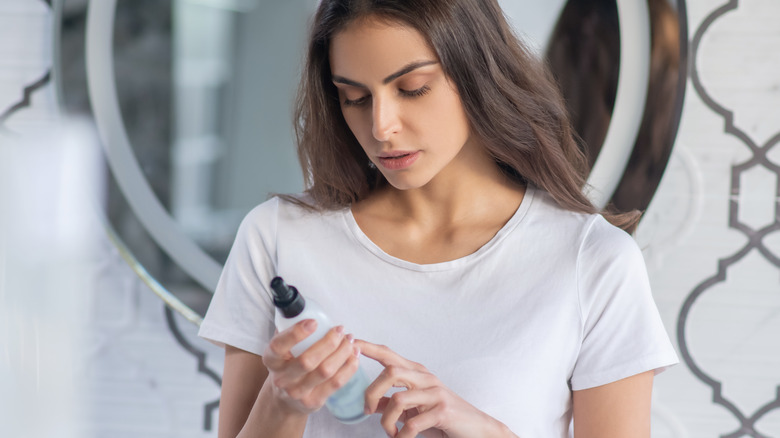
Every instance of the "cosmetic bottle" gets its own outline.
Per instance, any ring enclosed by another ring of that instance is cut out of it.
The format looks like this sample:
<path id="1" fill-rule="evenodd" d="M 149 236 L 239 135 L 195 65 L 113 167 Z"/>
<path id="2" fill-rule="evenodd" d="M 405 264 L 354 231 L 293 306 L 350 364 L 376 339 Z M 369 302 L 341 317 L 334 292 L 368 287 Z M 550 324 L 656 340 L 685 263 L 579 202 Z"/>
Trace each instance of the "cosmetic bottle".
<path id="1" fill-rule="evenodd" d="M 275 317 L 275 324 L 278 330 L 282 331 L 303 320 L 310 319 L 316 320 L 317 324 L 316 330 L 306 338 L 291 348 L 291 353 L 296 357 L 322 338 L 329 330 L 335 326 L 315 301 L 310 299 L 305 299 L 294 286 L 287 285 L 281 277 L 275 277 L 271 283 L 276 308 Z M 368 417 L 364 412 L 364 395 L 369 382 L 361 366 L 347 383 L 328 398 L 325 405 L 340 422 L 348 424 L 358 423 Z"/>

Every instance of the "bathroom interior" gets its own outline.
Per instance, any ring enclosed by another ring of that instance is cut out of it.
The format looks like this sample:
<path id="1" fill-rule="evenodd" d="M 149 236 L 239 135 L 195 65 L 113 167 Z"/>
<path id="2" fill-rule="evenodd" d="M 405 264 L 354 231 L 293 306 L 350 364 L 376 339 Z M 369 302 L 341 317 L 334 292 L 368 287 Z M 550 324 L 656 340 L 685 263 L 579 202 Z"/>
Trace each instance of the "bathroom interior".
<path id="1" fill-rule="evenodd" d="M 242 217 L 275 193 L 299 193 L 305 188 L 295 152 L 291 114 L 309 22 L 318 0 L 0 0 L 0 437 L 216 437 L 224 351 L 196 336 Z M 655 301 L 681 362 L 658 376 L 653 387 L 652 430 L 653 438 L 780 437 L 780 146 L 780 26 L 780 2 L 773 0 L 499 0 L 514 29 L 549 66 L 561 87 L 583 148 L 590 152 L 589 196 L 597 206 L 645 212 L 634 236 L 643 252 Z"/>

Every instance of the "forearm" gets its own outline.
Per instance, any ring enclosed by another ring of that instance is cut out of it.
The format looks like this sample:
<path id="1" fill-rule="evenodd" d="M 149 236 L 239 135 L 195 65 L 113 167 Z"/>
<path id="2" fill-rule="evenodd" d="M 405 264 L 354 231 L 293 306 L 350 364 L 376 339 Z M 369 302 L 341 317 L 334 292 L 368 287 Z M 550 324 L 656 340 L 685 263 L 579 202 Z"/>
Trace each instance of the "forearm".
<path id="1" fill-rule="evenodd" d="M 286 437 L 295 438 L 302 437 L 305 427 L 308 415 L 303 413 L 291 410 L 280 404 L 272 393 L 271 383 L 266 380 L 249 415 L 245 424 L 237 438 L 263 438 Z"/>

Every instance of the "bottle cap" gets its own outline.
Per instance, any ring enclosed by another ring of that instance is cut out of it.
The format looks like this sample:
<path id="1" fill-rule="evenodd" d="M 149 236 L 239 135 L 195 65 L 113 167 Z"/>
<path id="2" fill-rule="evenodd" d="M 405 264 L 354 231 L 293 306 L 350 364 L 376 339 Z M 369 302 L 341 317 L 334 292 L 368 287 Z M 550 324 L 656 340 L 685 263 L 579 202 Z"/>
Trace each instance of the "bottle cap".
<path id="1" fill-rule="evenodd" d="M 270 285 L 274 295 L 274 304 L 286 318 L 292 318 L 300 314 L 305 309 L 305 301 L 303 297 L 294 286 L 287 285 L 281 277 L 277 276 L 272 280 Z"/>

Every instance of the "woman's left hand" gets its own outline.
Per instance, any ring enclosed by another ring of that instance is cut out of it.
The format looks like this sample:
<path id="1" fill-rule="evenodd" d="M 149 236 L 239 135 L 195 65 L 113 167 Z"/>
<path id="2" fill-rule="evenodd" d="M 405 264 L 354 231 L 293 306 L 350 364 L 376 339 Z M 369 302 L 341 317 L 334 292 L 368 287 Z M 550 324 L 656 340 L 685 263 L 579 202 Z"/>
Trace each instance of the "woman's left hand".
<path id="1" fill-rule="evenodd" d="M 389 436 L 399 438 L 414 438 L 420 434 L 427 438 L 470 438 L 484 436 L 497 437 L 514 436 L 505 425 L 474 407 L 442 384 L 443 383 L 422 365 L 405 359 L 387 347 L 356 339 L 355 343 L 360 349 L 362 354 L 381 363 L 385 368 L 373 383 L 366 389 L 366 411 L 371 414 L 378 413 L 382 414 L 381 422 L 382 426 Z M 402 387 L 407 389 L 385 398 L 385 393 L 392 387 Z M 404 424 L 399 433 L 396 425 L 398 421 Z"/>

